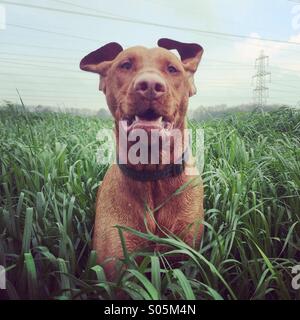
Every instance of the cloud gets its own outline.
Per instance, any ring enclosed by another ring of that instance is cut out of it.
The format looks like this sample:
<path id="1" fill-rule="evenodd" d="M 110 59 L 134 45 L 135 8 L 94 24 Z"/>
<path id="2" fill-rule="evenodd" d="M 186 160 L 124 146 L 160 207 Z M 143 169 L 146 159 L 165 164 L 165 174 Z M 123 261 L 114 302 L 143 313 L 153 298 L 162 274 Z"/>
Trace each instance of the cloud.
<path id="1" fill-rule="evenodd" d="M 254 38 L 239 41 L 234 44 L 234 55 L 236 60 L 240 62 L 249 64 L 253 64 L 255 60 L 263 49 L 264 53 L 270 57 L 270 65 L 277 68 L 286 69 L 285 71 L 290 72 L 300 72 L 300 62 L 299 58 L 300 50 L 300 46 L 293 45 L 288 43 L 278 43 L 261 40 L 261 36 L 256 33 L 251 33 L 249 36 Z M 291 35 L 288 40 L 290 42 L 296 42 L 300 44 L 300 33 L 295 35 Z"/>
<path id="2" fill-rule="evenodd" d="M 254 61 L 262 50 L 265 51 L 266 54 L 274 56 L 281 52 L 281 50 L 287 45 L 282 43 L 269 42 L 262 40 L 260 35 L 256 33 L 252 33 L 248 36 L 253 37 L 252 39 L 247 39 L 242 41 L 236 42 L 234 46 L 236 53 L 240 58 L 243 62 L 249 62 L 249 60 Z"/>

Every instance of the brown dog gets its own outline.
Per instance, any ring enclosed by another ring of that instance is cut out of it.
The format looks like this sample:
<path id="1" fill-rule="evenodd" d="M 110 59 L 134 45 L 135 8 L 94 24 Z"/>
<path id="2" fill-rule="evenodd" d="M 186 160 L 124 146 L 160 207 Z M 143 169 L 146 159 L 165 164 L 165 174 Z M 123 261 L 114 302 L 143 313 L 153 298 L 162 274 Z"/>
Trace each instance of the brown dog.
<path id="1" fill-rule="evenodd" d="M 196 222 L 203 219 L 203 185 L 194 183 L 181 192 L 172 197 L 175 191 L 196 177 L 188 174 L 185 170 L 193 168 L 192 157 L 185 158 L 185 163 L 179 164 L 172 160 L 169 165 L 162 162 L 162 151 L 159 147 L 159 163 L 137 163 L 130 160 L 127 153 L 128 148 L 133 144 L 129 142 L 120 144 L 120 133 L 122 129 L 126 136 L 138 129 L 144 129 L 148 135 L 153 130 L 158 130 L 162 136 L 167 136 L 170 129 L 176 129 L 183 133 L 186 126 L 186 115 L 189 97 L 196 93 L 193 78 L 201 58 L 203 51 L 202 47 L 196 44 L 187 44 L 168 39 L 159 39 L 157 48 L 148 49 L 143 47 L 134 47 L 124 50 L 118 43 L 110 43 L 91 53 L 82 59 L 79 67 L 83 70 L 100 74 L 100 88 L 106 96 L 107 103 L 115 120 L 117 144 L 117 157 L 126 163 L 112 165 L 106 174 L 97 195 L 96 216 L 93 243 L 94 248 L 97 252 L 99 262 L 103 263 L 108 257 L 121 258 L 123 253 L 119 235 L 115 225 L 127 226 L 143 232 L 146 231 L 144 218 L 146 218 L 148 228 L 153 234 L 162 235 L 160 227 L 180 237 L 191 246 L 199 242 L 203 227 L 197 228 L 197 233 L 195 238 Z M 128 251 L 133 251 L 150 245 L 146 241 L 133 235 L 129 232 L 124 232 Z M 173 140 L 170 151 L 171 159 L 176 159 L 185 150 L 176 147 Z M 110 261 L 104 265 L 110 279 L 114 274 L 114 263 Z M 153 213 L 156 224 L 151 213 L 145 212 L 145 203 L 152 210 L 161 207 Z M 181 60 L 173 53 L 170 49 L 176 49 L 180 56 Z M 154 146 L 150 144 L 149 151 Z M 121 127 L 125 122 L 125 129 Z M 186 139 L 182 138 L 183 144 Z"/>

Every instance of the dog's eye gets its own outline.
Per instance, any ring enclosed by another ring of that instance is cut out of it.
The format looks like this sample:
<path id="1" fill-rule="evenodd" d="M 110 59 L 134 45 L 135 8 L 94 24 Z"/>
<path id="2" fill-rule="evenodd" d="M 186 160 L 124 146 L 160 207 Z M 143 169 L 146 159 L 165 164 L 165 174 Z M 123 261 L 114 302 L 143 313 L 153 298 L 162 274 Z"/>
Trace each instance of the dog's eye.
<path id="1" fill-rule="evenodd" d="M 167 69 L 169 73 L 175 73 L 179 71 L 174 67 L 175 66 L 169 65 Z"/>
<path id="2" fill-rule="evenodd" d="M 132 63 L 129 61 L 125 61 L 127 62 L 123 62 L 120 66 L 121 69 L 130 70 L 132 66 Z"/>

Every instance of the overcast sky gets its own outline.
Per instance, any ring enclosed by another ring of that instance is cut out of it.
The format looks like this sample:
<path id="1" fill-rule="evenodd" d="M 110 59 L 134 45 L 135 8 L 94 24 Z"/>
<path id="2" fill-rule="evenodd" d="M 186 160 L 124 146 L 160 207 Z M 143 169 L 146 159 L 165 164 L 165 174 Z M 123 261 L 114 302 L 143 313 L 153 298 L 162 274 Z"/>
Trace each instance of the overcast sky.
<path id="1" fill-rule="evenodd" d="M 167 37 L 186 42 L 197 42 L 204 47 L 205 53 L 196 76 L 197 95 L 192 98 L 190 104 L 192 108 L 202 105 L 208 106 L 224 103 L 230 105 L 252 102 L 252 77 L 255 72 L 254 63 L 262 48 L 269 57 L 273 83 L 269 83 L 270 91 L 270 103 L 285 103 L 294 105 L 300 100 L 300 4 L 286 0 L 209 0 L 205 1 L 193 0 L 126 0 L 122 1 L 70 0 L 60 1 L 56 0 L 0 1 L 0 6 L 5 7 L 6 17 L 6 28 L 0 31 L 0 100 L 17 100 L 15 87 L 19 90 L 25 103 L 51 105 L 64 107 L 81 107 L 92 108 L 107 107 L 102 93 L 98 91 L 98 75 L 81 72 L 78 66 L 80 60 L 84 55 L 108 42 L 117 41 L 125 48 L 135 45 L 154 46 L 159 38 Z M 34 5 L 70 11 L 134 19 L 177 27 L 291 41 L 299 43 L 295 45 L 231 37 L 169 28 L 73 14 L 5 4 L 9 1 L 27 5 Z"/>

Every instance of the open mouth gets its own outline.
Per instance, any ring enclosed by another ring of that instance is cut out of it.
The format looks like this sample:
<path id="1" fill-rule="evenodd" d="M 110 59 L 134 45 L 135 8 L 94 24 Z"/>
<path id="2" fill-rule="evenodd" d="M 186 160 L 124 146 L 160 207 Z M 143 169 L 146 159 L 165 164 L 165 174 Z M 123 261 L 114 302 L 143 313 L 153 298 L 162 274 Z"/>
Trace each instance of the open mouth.
<path id="1" fill-rule="evenodd" d="M 154 112 L 150 110 L 149 110 L 145 112 L 145 113 L 137 115 L 129 116 L 124 116 L 121 122 L 121 124 L 124 130 L 128 132 L 138 129 L 142 129 L 148 132 L 151 132 L 151 130 L 158 130 L 159 132 L 163 131 L 166 132 L 170 131 L 173 127 L 173 123 L 170 121 L 165 117 Z"/>

